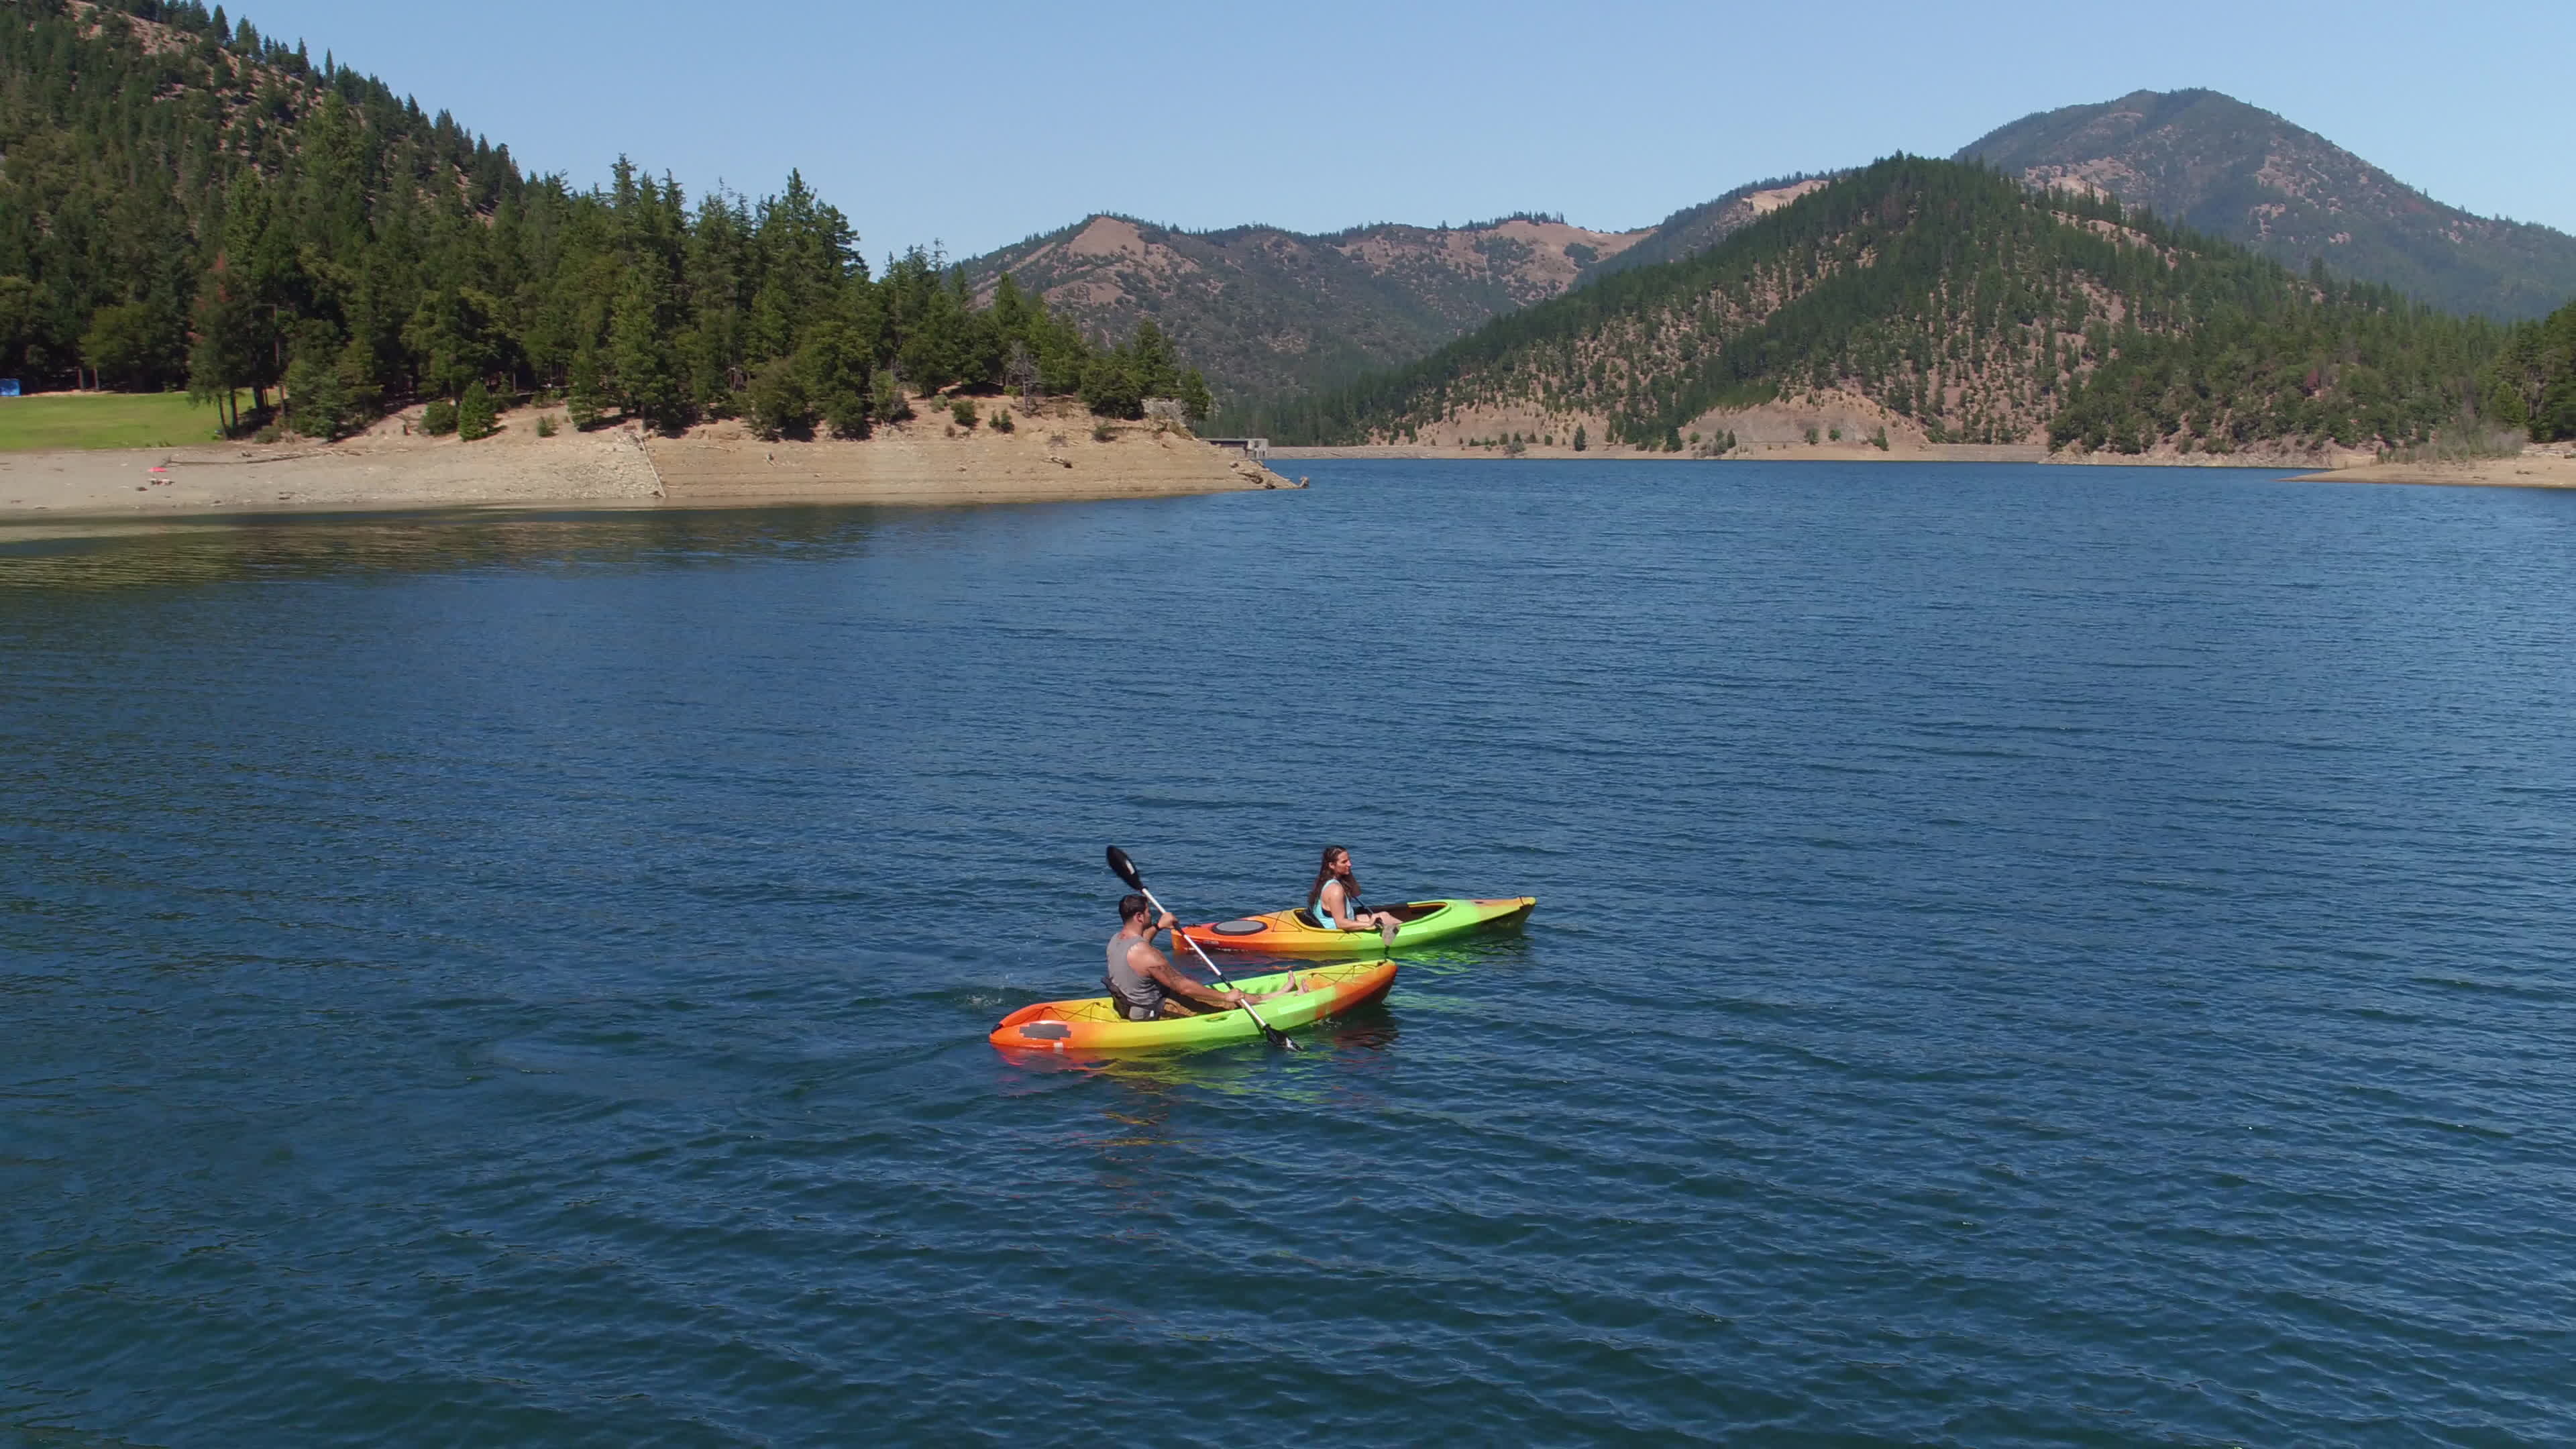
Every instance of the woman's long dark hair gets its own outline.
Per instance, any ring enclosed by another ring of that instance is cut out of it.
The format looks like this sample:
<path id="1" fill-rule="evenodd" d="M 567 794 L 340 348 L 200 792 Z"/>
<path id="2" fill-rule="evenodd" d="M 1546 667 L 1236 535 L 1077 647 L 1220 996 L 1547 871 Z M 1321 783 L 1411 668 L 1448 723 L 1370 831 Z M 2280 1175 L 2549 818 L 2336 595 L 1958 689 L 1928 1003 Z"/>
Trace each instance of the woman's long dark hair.
<path id="1" fill-rule="evenodd" d="M 1335 856 L 1347 854 L 1347 848 L 1339 845 L 1327 845 L 1323 849 L 1317 875 L 1311 885 L 1306 905 L 1310 911 L 1317 907 L 1323 885 L 1336 877 L 1330 863 Z M 1346 904 L 1359 895 L 1355 874 L 1342 876 L 1346 889 Z"/>

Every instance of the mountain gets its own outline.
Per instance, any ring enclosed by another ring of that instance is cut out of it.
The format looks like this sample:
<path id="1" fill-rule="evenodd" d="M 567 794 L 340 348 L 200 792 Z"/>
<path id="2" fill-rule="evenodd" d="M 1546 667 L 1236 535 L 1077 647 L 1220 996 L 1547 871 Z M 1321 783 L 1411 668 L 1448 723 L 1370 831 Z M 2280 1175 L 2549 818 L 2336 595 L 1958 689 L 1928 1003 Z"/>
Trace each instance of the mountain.
<path id="1" fill-rule="evenodd" d="M 1149 316 L 1207 378 L 1227 407 L 1227 421 L 1240 422 L 1257 402 L 1302 396 L 1373 370 L 1411 361 L 1491 320 L 1631 266 L 1669 260 L 1704 248 L 1820 185 L 1824 178 L 1794 176 L 1745 185 L 1637 231 L 1598 231 L 1569 225 L 1558 217 L 1530 213 L 1457 227 L 1380 224 L 1319 236 L 1260 225 L 1194 233 L 1105 213 L 962 264 L 978 295 L 989 295 L 1004 273 L 1097 339 L 1125 336 Z"/>
<path id="2" fill-rule="evenodd" d="M 964 263 L 971 286 L 988 295 L 1004 273 L 1095 337 L 1123 336 L 1150 317 L 1227 400 L 1299 394 L 1372 368 L 1412 360 L 1495 316 L 1562 293 L 1602 258 L 1616 256 L 1647 233 L 1593 231 L 1534 214 L 1452 228 L 1379 224 L 1319 237 L 1258 225 L 1196 234 L 1120 216 L 1096 215 L 1072 226 Z"/>
<path id="3" fill-rule="evenodd" d="M 2317 257 L 2342 276 L 2386 284 L 2447 309 L 2513 320 L 2538 317 L 2576 296 L 2576 238 L 2544 226 L 2486 218 L 2435 201 L 2340 147 L 2271 113 L 2207 89 L 2170 92 L 2138 91 L 2111 102 L 2040 112 L 2004 126 L 1958 151 L 1955 159 L 1980 161 L 2037 185 L 2093 188 L 2303 270 Z"/>
<path id="4" fill-rule="evenodd" d="M 1934 442 L 2031 443 L 2121 453 L 2366 448 L 2417 443 L 2460 417 L 2504 335 L 2494 323 L 2450 317 L 2379 286 L 2300 277 L 2272 261 L 2082 191 L 2035 191 L 1983 167 L 1899 156 L 1820 186 L 1685 259 L 1636 268 L 1495 321 L 1413 364 L 1276 411 L 1269 430 L 1282 441 L 1465 444 L 1578 438 L 1668 452 L 1725 452 L 1741 430 L 1823 425 Z"/>
<path id="5" fill-rule="evenodd" d="M 1095 339 L 1123 335 L 1151 316 L 1217 389 L 1226 426 L 1250 427 L 1271 408 L 1422 356 L 1493 318 L 1626 272 L 1688 258 L 1845 173 L 1781 177 L 1744 185 L 1637 231 L 1599 232 L 1532 215 L 1456 228 L 1377 225 L 1319 237 L 1259 225 L 1197 234 L 1105 214 L 966 263 L 973 285 L 986 294 L 1006 270 Z M 2134 94 L 2112 103 L 2044 112 L 2003 127 L 1958 153 L 2041 186 L 2098 190 L 2303 270 L 2319 256 L 2340 276 L 2390 285 L 2447 309 L 2510 319 L 2536 317 L 2576 293 L 2576 239 L 2544 227 L 2481 218 L 2431 201 L 2333 144 L 2274 115 L 2206 90 Z"/>

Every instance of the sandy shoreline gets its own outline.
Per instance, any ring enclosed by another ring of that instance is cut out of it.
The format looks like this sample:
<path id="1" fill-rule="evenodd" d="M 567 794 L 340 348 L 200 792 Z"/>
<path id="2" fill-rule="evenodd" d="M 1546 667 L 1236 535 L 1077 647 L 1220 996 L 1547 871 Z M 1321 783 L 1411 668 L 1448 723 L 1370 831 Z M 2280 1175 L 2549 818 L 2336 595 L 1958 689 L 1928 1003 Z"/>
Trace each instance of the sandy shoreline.
<path id="1" fill-rule="evenodd" d="M 2549 449 L 2528 449 L 2521 456 L 2450 463 L 2382 463 L 2302 475 L 2298 481 L 2320 481 L 2473 487 L 2576 488 L 2576 457 L 2563 450 L 2570 445 L 2561 444 Z"/>
<path id="2" fill-rule="evenodd" d="M 1689 452 L 1644 451 L 1622 447 L 1576 451 L 1565 445 L 1527 444 L 1517 458 L 1498 449 L 1413 445 L 1371 445 L 1336 447 L 1271 446 L 1268 457 L 1276 461 L 1315 459 L 1469 459 L 1491 461 L 1578 459 L 1589 461 L 1654 462 L 1692 461 L 2033 464 L 2259 469 L 2269 471 L 2316 469 L 2321 461 L 2313 457 L 2156 453 L 2136 455 L 2097 454 L 2054 454 L 2045 446 L 2033 444 L 1940 444 L 1893 440 L 1886 450 L 1862 441 L 1749 444 L 1719 459 L 1700 458 Z"/>
<path id="3" fill-rule="evenodd" d="M 1179 432 L 1141 423 L 1115 425 L 1108 441 L 1093 438 L 1091 419 L 1075 410 L 1022 419 L 1013 433 L 957 428 L 946 413 L 925 408 L 923 415 L 864 441 L 761 441 L 736 422 L 701 427 L 680 438 L 649 438 L 629 427 L 579 434 L 561 423 L 554 438 L 536 437 L 534 411 L 511 415 L 502 434 L 473 443 L 406 432 L 402 415 L 339 444 L 287 443 L 0 454 L 0 535 L 20 538 L 120 531 L 231 516 L 449 509 L 742 507 L 784 503 L 972 504 L 1151 497 L 1296 486 L 1287 477 Z M 2167 456 L 2054 458 L 2041 446 L 1898 443 L 1885 451 L 1864 443 L 1766 444 L 1735 455 L 1757 461 L 2019 463 L 2065 462 L 2286 468 L 2284 461 Z M 2504 458 L 2452 463 L 2371 463 L 2299 473 L 2301 481 L 2576 489 L 2576 447 L 2559 443 Z M 1511 462 L 1499 449 L 1410 446 L 1271 448 L 1271 459 L 1462 459 Z M 1531 445 L 1524 458 L 1683 462 L 1689 455 Z"/>
<path id="4" fill-rule="evenodd" d="M 1757 445 L 1728 456 L 1727 461 L 1780 461 L 2033 463 L 2049 461 L 2045 447 L 2019 445 L 1894 443 L 1885 451 L 1863 442 L 1842 443 Z M 1496 461 L 1544 460 L 1627 461 L 1657 462 L 1702 461 L 1691 454 L 1604 447 L 1579 452 L 1563 444 L 1551 446 L 1532 443 L 1515 457 L 1497 448 L 1408 445 L 1373 445 L 1330 447 L 1271 446 L 1268 455 L 1274 461 L 1321 459 L 1450 459 Z"/>
<path id="5" fill-rule="evenodd" d="M 1168 496 L 1294 486 L 1225 449 L 1145 423 L 1116 424 L 1108 441 L 1095 440 L 1088 416 L 1023 417 L 1013 433 L 957 428 L 944 412 L 926 412 L 864 441 L 765 442 L 737 424 L 714 424 L 677 439 L 649 438 L 629 427 L 580 433 L 562 425 L 551 439 L 536 436 L 534 412 L 512 414 L 502 434 L 471 443 L 405 432 L 401 415 L 340 444 L 284 443 L 0 454 L 0 531 L 62 534 L 237 514 L 292 514 L 459 508 L 619 508 L 738 507 L 774 503 L 968 504 Z"/>
<path id="6" fill-rule="evenodd" d="M 2208 454 L 2056 455 L 2038 445 L 1894 444 L 1890 449 L 1847 443 L 1769 445 L 1732 454 L 1724 461 L 2039 464 L 2260 469 L 2272 472 L 2295 472 L 2292 480 L 2481 487 L 2576 488 L 2576 445 L 2558 444 L 2529 447 L 2519 456 L 2458 462 L 2420 463 L 2355 462 L 2347 466 L 2318 468 L 2314 461 Z M 1313 459 L 1392 459 L 1510 461 L 1562 459 L 1643 462 L 1699 461 L 1688 455 L 1615 448 L 1577 452 L 1565 446 L 1528 445 L 1517 460 L 1497 449 L 1410 445 L 1372 445 L 1337 447 L 1272 446 L 1268 457 L 1280 464 Z"/>

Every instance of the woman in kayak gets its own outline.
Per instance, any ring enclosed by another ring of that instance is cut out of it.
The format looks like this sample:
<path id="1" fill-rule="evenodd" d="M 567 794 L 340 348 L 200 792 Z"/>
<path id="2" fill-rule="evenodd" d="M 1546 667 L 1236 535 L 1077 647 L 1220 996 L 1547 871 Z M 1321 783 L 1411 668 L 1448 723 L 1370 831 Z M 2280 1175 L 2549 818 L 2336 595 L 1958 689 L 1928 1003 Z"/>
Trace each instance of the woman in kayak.
<path id="1" fill-rule="evenodd" d="M 1357 909 L 1358 887 L 1348 849 L 1340 845 L 1329 845 L 1323 849 L 1318 873 L 1310 888 L 1307 907 L 1320 925 L 1344 931 L 1378 930 L 1385 941 L 1393 942 L 1401 923 L 1393 914 Z"/>
<path id="2" fill-rule="evenodd" d="M 1210 988 L 1187 978 L 1153 943 L 1155 933 L 1176 928 L 1176 918 L 1166 911 L 1156 920 L 1150 902 L 1141 894 L 1127 894 L 1119 903 L 1122 926 L 1107 942 L 1105 983 L 1113 1006 L 1126 1021 L 1143 1021 L 1232 1009 L 1294 992 L 1298 987 L 1293 974 L 1288 989 L 1250 997 L 1228 986 Z"/>

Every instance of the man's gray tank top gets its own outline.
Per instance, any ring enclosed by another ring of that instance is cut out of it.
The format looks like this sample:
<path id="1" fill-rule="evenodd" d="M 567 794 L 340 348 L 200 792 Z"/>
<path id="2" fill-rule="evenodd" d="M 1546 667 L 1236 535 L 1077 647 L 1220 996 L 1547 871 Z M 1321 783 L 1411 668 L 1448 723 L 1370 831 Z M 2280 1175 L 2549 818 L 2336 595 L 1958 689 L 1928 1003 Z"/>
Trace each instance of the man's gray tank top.
<path id="1" fill-rule="evenodd" d="M 1123 931 L 1109 940 L 1106 951 L 1107 971 L 1105 982 L 1113 998 L 1129 1006 L 1159 1012 L 1166 993 L 1159 983 L 1137 971 L 1128 961 L 1129 951 L 1140 939 L 1125 935 Z"/>

